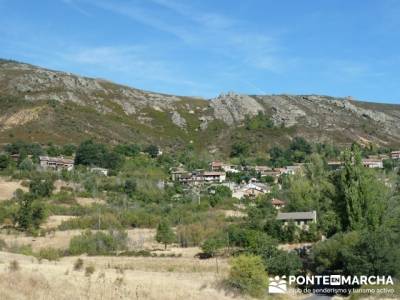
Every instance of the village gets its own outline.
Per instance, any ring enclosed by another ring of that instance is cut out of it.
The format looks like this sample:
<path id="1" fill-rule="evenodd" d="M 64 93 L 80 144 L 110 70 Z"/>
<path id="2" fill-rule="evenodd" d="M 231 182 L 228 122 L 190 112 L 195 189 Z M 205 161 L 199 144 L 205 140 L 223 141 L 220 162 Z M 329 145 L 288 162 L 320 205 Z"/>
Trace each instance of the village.
<path id="1" fill-rule="evenodd" d="M 273 188 L 281 189 L 282 178 L 288 176 L 304 176 L 304 171 L 305 163 L 297 163 L 279 168 L 275 168 L 264 165 L 249 166 L 234 165 L 220 161 L 211 161 L 207 170 L 201 169 L 189 171 L 185 169 L 183 165 L 176 167 L 170 168 L 170 182 L 161 182 L 162 186 L 177 183 L 181 185 L 188 191 L 199 194 L 215 186 L 221 185 L 230 189 L 232 193 L 232 197 L 241 201 L 250 201 L 260 196 L 270 194 Z M 276 219 L 282 221 L 285 226 L 292 221 L 300 230 L 307 230 L 310 223 L 317 223 L 317 215 L 316 211 L 307 211 L 283 212 L 286 204 L 285 200 L 272 197 L 270 201 L 272 205 L 277 211 Z M 39 166 L 44 170 L 51 170 L 58 171 L 65 170 L 70 171 L 74 169 L 75 164 L 74 157 L 68 157 L 60 156 L 56 157 L 46 156 L 39 156 Z M 372 155 L 362 159 L 362 164 L 365 168 L 378 169 L 383 169 L 385 160 L 389 159 L 396 160 L 400 160 L 400 151 L 393 151 L 388 155 Z M 95 166 L 91 166 L 87 169 L 93 173 L 103 176 L 107 176 L 109 172 L 108 169 Z M 327 165 L 330 170 L 339 170 L 343 165 L 343 161 L 328 161 Z M 242 179 L 238 182 L 231 176 L 236 174 L 247 174 L 247 180 Z M 16 162 L 19 160 L 19 154 L 12 154 L 10 158 Z M 162 151 L 158 151 L 157 156 L 162 155 Z"/>
<path id="2" fill-rule="evenodd" d="M 374 190 L 395 189 L 400 160 L 400 151 L 363 153 L 357 148 L 345 149 L 328 158 L 317 152 L 315 145 L 294 150 L 289 147 L 282 150 L 281 157 L 290 158 L 274 164 L 272 152 L 264 153 L 265 160 L 227 158 L 218 160 L 193 158 L 190 162 L 184 153 L 171 155 L 168 150 L 162 151 L 156 146 L 116 145 L 112 147 L 93 141 L 84 141 L 72 151 L 65 151 L 63 146 L 51 146 L 23 143 L 6 145 L 0 156 L 0 245 L 4 248 L 0 258 L 10 257 L 21 264 L 20 269 L 24 272 L 29 268 L 39 268 L 42 275 L 51 280 L 52 276 L 60 276 L 71 265 L 83 261 L 85 272 L 72 271 L 64 277 L 70 282 L 78 278 L 89 285 L 103 273 L 114 280 L 106 285 L 115 287 L 121 293 L 121 286 L 131 289 L 139 289 L 140 296 L 152 289 L 149 282 L 144 289 L 137 283 L 144 272 L 157 272 L 157 278 L 164 278 L 167 271 L 169 280 L 162 285 L 178 285 L 182 276 L 193 278 L 190 283 L 197 292 L 205 282 L 204 278 L 211 278 L 207 283 L 219 299 L 226 292 L 215 287 L 212 282 L 219 284 L 228 277 L 232 260 L 245 251 L 246 255 L 258 255 L 267 266 L 269 274 L 296 274 L 304 271 L 309 261 L 324 245 L 339 238 L 344 227 L 337 226 L 341 222 L 335 215 L 342 205 L 338 204 L 345 196 L 335 195 L 336 181 L 348 178 L 344 174 L 354 167 L 363 180 L 377 179 L 361 186 L 367 189 L 372 186 Z M 126 283 L 117 287 L 114 281 L 124 277 Z M 301 154 L 299 159 L 291 159 L 295 151 Z M 36 257 L 40 263 L 28 261 L 31 257 Z M 48 268 L 53 268 L 58 273 L 47 273 Z M 0 264 L 7 273 L 8 265 Z M 94 275 L 89 275 L 91 268 L 95 268 Z M 338 186 L 336 191 L 340 194 L 342 187 Z M 372 192 L 373 197 L 383 194 Z M 375 197 L 370 203 L 377 203 Z"/>

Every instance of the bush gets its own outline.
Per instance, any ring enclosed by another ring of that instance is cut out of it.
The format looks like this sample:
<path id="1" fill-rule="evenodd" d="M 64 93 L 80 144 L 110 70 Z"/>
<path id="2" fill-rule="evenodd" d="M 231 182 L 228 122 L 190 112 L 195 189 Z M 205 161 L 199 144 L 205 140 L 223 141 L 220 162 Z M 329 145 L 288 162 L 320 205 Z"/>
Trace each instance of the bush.
<path id="1" fill-rule="evenodd" d="M 0 251 L 4 251 L 2 250 L 7 248 L 7 246 L 6 242 L 2 239 L 0 239 Z"/>
<path id="2" fill-rule="evenodd" d="M 51 261 L 58 261 L 61 255 L 61 251 L 59 249 L 51 248 L 53 247 L 48 247 L 46 248 L 42 248 L 37 255 L 37 257 L 39 260 L 44 259 Z"/>
<path id="3" fill-rule="evenodd" d="M 25 158 L 25 159 L 21 161 L 18 167 L 20 170 L 27 171 L 33 171 L 35 169 L 35 165 L 34 164 L 30 158 Z"/>
<path id="4" fill-rule="evenodd" d="M 73 267 L 75 271 L 78 271 L 82 269 L 84 263 L 82 259 L 80 258 L 79 258 L 75 261 L 74 266 L 75 267 Z"/>
<path id="5" fill-rule="evenodd" d="M 10 260 L 9 269 L 12 272 L 18 271 L 20 269 L 19 262 L 15 260 L 12 260 L 11 262 Z"/>
<path id="6" fill-rule="evenodd" d="M 30 182 L 29 189 L 32 194 L 36 197 L 47 197 L 51 196 L 52 192 L 54 189 L 54 185 L 52 180 L 48 179 L 35 178 Z"/>
<path id="7" fill-rule="evenodd" d="M 10 162 L 10 157 L 8 155 L 4 154 L 0 154 L 0 170 L 6 169 L 9 166 Z"/>
<path id="8" fill-rule="evenodd" d="M 100 229 L 104 230 L 111 229 L 122 229 L 122 226 L 117 216 L 111 213 L 106 212 L 106 213 L 100 215 L 95 215 L 83 216 L 76 218 L 70 219 L 62 222 L 59 226 L 59 230 L 82 229 Z"/>
<path id="9" fill-rule="evenodd" d="M 240 256 L 233 258 L 231 262 L 231 268 L 229 276 L 227 280 L 228 285 L 232 287 L 245 294 L 248 294 L 254 297 L 262 297 L 265 293 L 268 286 L 268 276 L 264 265 L 261 257 L 252 255 L 240 255 Z"/>
<path id="10" fill-rule="evenodd" d="M 124 232 L 114 232 L 112 231 L 108 233 L 101 232 L 97 232 L 94 234 L 90 231 L 86 231 L 79 236 L 73 237 L 70 242 L 69 249 L 69 254 L 74 255 L 79 255 L 85 253 L 89 255 L 106 255 L 113 254 L 117 251 L 125 250 L 127 245 L 127 234 Z"/>
<path id="11" fill-rule="evenodd" d="M 139 250 L 137 251 L 127 251 L 120 253 L 120 256 L 125 256 L 142 257 L 150 257 L 155 255 L 148 250 Z"/>
<path id="12" fill-rule="evenodd" d="M 92 265 L 88 266 L 85 268 L 85 276 L 90 276 L 94 273 L 95 269 L 96 268 Z"/>
<path id="13" fill-rule="evenodd" d="M 205 255 L 212 257 L 215 256 L 220 249 L 227 246 L 227 241 L 225 237 L 221 235 L 216 235 L 216 236 L 208 238 L 203 244 L 201 247 Z"/>

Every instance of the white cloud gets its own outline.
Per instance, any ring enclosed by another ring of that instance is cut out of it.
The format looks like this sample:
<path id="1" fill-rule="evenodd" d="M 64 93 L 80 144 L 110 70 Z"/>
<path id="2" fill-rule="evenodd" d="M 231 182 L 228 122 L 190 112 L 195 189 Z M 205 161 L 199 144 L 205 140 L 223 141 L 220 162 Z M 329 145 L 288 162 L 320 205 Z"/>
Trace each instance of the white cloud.
<path id="1" fill-rule="evenodd" d="M 208 89 L 210 87 L 184 78 L 181 71 L 177 65 L 166 61 L 155 58 L 151 54 L 151 49 L 138 45 L 133 46 L 113 46 L 91 47 L 79 47 L 68 49 L 58 53 L 59 57 L 70 64 L 84 66 L 87 68 L 94 68 L 99 71 L 105 71 L 117 73 L 122 73 L 129 76 L 134 81 L 151 80 L 166 84 L 178 85 L 194 88 L 200 92 L 201 88 Z"/>
<path id="2" fill-rule="evenodd" d="M 185 3 L 168 0 L 152 0 L 151 3 L 155 4 L 157 9 L 151 9 L 136 2 L 119 2 L 83 0 L 84 2 L 126 17 L 134 21 L 162 32 L 170 34 L 176 37 L 190 47 L 194 47 L 199 50 L 215 53 L 231 60 L 232 63 L 242 67 L 247 66 L 271 72 L 280 72 L 288 68 L 288 62 L 282 59 L 281 49 L 278 45 L 279 41 L 270 35 L 264 33 L 252 32 L 241 20 L 237 20 L 215 12 L 204 12 Z"/>

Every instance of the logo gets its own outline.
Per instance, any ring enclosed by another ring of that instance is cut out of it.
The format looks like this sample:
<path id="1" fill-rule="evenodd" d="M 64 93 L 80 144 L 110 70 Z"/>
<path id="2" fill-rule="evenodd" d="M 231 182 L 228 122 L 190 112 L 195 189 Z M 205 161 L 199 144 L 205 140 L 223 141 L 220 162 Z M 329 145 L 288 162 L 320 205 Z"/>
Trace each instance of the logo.
<path id="1" fill-rule="evenodd" d="M 334 286 L 338 286 L 341 285 L 341 276 L 339 275 L 331 275 L 330 278 L 330 285 Z"/>
<path id="2" fill-rule="evenodd" d="M 348 293 L 355 290 L 354 286 L 371 285 L 393 285 L 394 283 L 391 276 L 373 276 L 375 275 L 367 276 L 361 275 L 361 276 L 327 275 L 307 275 L 305 276 L 276 276 L 269 279 L 268 293 L 273 294 L 281 294 L 289 292 L 314 293 Z M 378 292 L 383 293 L 392 293 L 394 289 L 378 289 Z M 305 285 L 308 287 L 298 288 Z"/>
<path id="3" fill-rule="evenodd" d="M 269 283 L 268 292 L 271 294 L 279 294 L 286 293 L 287 291 L 287 285 L 286 276 L 281 276 L 283 277 L 277 276 L 274 277 L 269 279 Z"/>

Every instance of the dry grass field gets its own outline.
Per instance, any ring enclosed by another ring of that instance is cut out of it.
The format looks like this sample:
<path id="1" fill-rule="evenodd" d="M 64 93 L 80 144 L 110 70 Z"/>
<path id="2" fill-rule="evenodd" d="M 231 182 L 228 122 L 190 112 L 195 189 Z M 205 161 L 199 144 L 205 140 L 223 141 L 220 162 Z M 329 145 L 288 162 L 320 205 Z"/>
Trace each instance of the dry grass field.
<path id="1" fill-rule="evenodd" d="M 49 233 L 45 236 L 40 236 L 36 237 L 28 236 L 24 233 L 16 231 L 8 234 L 4 229 L 0 234 L 0 239 L 4 240 L 8 246 L 17 245 L 31 245 L 34 251 L 39 250 L 42 248 L 49 247 L 60 249 L 67 249 L 70 241 L 73 237 L 81 234 L 85 230 L 76 230 L 54 231 Z M 162 249 L 165 247 L 154 240 L 155 233 L 155 229 L 131 229 L 125 231 L 128 233 L 129 241 L 128 245 L 130 250 L 147 249 L 151 250 Z M 44 227 L 48 228 L 53 227 L 59 223 L 64 219 L 72 217 L 70 216 L 51 216 Z M 179 250 L 184 251 L 184 248 Z"/>
<path id="2" fill-rule="evenodd" d="M 172 258 L 160 257 L 142 258 L 136 257 L 86 257 L 66 257 L 56 262 L 51 262 L 44 260 L 40 262 L 35 258 L 22 255 L 0 252 L 0 299 L 11 300 L 44 300 L 61 299 L 75 300 L 87 299 L 96 300 L 133 299 L 176 300 L 185 299 L 202 300 L 233 299 L 231 300 L 252 299 L 247 296 L 238 295 L 224 288 L 222 282 L 229 270 L 228 262 L 224 259 L 218 259 L 218 272 L 217 272 L 215 260 L 201 260 L 194 258 L 176 257 Z M 306 295 L 294 298 L 287 295 L 276 297 L 270 299 L 305 299 Z M 74 266 L 78 258 L 83 259 L 83 266 L 77 270 Z M 88 266 L 93 267 L 93 273 L 89 274 L 85 271 Z"/>
<path id="3" fill-rule="evenodd" d="M 172 299 L 232 299 L 233 296 L 220 287 L 218 283 L 224 277 L 228 265 L 224 261 L 220 262 L 221 267 L 218 275 L 213 269 L 210 261 L 195 262 L 201 266 L 194 270 L 189 260 L 180 261 L 182 258 L 136 258 L 82 257 L 84 264 L 81 270 L 74 270 L 74 264 L 78 257 L 64 258 L 57 262 L 43 261 L 39 263 L 36 259 L 25 256 L 0 252 L 0 299 L 70 299 Z M 18 261 L 19 270 L 10 269 L 10 261 Z M 85 270 L 86 266 L 94 266 L 93 274 L 86 274 Z M 239 296 L 234 299 L 241 299 Z"/>
<path id="4" fill-rule="evenodd" d="M 2 177 L 0 177 L 0 201 L 8 200 L 12 198 L 15 191 L 19 188 L 25 191 L 29 190 L 25 187 L 21 185 L 21 181 L 11 181 L 6 178 Z"/>

